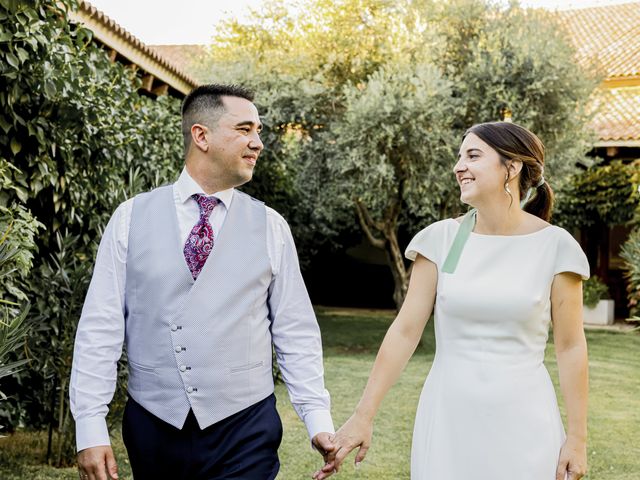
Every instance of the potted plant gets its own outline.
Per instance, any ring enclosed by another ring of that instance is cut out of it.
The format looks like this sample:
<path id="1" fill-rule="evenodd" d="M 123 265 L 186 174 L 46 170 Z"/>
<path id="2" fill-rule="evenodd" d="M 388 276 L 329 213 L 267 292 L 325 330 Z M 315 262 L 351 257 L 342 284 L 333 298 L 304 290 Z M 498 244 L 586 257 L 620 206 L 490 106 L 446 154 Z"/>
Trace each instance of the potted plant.
<path id="1" fill-rule="evenodd" d="M 608 298 L 609 295 L 608 288 L 599 277 L 593 276 L 583 283 L 584 323 L 594 325 L 611 325 L 614 321 L 614 301 Z"/>

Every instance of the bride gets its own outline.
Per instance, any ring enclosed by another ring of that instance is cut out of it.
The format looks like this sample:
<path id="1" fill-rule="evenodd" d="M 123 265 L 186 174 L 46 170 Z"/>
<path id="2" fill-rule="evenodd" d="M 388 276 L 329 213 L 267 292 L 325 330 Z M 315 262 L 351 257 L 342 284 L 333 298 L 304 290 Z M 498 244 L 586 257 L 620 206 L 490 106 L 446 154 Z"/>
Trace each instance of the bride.
<path id="1" fill-rule="evenodd" d="M 364 460 L 371 442 L 374 417 L 386 393 L 396 381 L 415 350 L 430 315 L 435 310 L 436 353 L 417 408 L 411 454 L 411 480 L 579 480 L 586 473 L 587 401 L 588 381 L 587 348 L 582 325 L 582 280 L 590 275 L 587 260 L 579 245 L 567 231 L 549 224 L 554 194 L 543 176 L 544 146 L 537 136 L 514 123 L 498 122 L 475 125 L 465 133 L 454 170 L 459 185 L 461 201 L 474 208 L 465 217 L 439 221 L 418 232 L 407 248 L 405 256 L 414 261 L 408 292 L 401 310 L 385 336 L 357 409 L 333 437 L 335 457 L 313 476 L 320 480 L 339 470 L 346 456 L 357 447 L 356 465 Z M 565 434 L 552 382 L 543 363 L 550 322 L 552 326 L 561 388 L 567 411 L 567 430 Z"/>

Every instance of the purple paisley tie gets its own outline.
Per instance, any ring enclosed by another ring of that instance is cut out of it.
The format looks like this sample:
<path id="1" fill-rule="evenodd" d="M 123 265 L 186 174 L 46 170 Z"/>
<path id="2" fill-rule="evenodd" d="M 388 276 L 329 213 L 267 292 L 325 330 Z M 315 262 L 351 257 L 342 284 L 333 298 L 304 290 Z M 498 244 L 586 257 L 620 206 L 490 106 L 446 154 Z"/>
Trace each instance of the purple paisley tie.
<path id="1" fill-rule="evenodd" d="M 212 227 L 209 221 L 209 217 L 213 209 L 220 201 L 214 197 L 207 197 L 201 194 L 194 194 L 192 197 L 197 201 L 200 211 L 200 218 L 191 231 L 184 246 L 184 253 L 186 261 L 195 281 L 204 265 L 211 251 L 214 244 L 214 236 Z"/>

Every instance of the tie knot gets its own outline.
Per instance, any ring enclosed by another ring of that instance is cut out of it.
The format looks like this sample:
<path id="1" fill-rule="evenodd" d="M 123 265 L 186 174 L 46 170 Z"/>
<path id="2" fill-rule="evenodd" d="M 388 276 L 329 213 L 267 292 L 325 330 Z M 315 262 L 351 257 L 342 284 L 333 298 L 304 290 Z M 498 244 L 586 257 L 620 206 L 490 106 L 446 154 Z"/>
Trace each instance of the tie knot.
<path id="1" fill-rule="evenodd" d="M 218 198 L 212 197 L 208 197 L 204 195 L 200 194 L 194 194 L 193 197 L 197 202 L 199 206 L 200 212 L 200 216 L 208 217 L 211 213 L 213 209 L 219 202 Z"/>

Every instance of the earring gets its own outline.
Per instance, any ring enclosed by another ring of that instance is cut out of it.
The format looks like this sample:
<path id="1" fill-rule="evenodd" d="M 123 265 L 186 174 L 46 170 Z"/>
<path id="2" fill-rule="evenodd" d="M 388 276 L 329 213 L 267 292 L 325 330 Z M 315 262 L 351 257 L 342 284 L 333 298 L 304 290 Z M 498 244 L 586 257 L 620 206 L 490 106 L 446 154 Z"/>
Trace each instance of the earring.
<path id="1" fill-rule="evenodd" d="M 505 176 L 505 181 L 504 188 L 506 193 L 511 196 L 512 193 L 509 186 L 508 182 L 509 178 L 509 174 L 507 173 Z"/>

